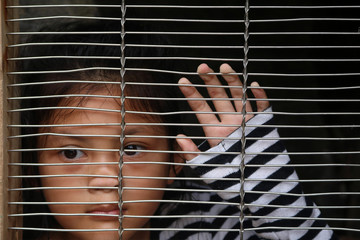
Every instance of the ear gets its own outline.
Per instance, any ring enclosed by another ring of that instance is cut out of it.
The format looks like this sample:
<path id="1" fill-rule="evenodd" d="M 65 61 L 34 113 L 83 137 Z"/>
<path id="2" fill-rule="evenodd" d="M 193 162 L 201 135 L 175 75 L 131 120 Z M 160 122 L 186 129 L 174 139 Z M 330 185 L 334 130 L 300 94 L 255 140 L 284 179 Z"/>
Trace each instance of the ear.
<path id="1" fill-rule="evenodd" d="M 169 177 L 175 177 L 179 174 L 183 167 L 182 163 L 185 163 L 185 159 L 181 156 L 183 155 L 179 153 L 174 153 L 173 156 L 173 161 L 175 164 L 176 165 L 171 165 L 169 169 Z M 178 145 L 176 141 L 175 140 L 173 147 L 174 150 L 177 151 L 181 151 L 181 149 L 179 145 Z M 174 181 L 173 179 L 169 179 L 167 183 L 169 185 L 173 183 Z M 177 163 L 179 163 L 181 164 L 177 165 Z"/>

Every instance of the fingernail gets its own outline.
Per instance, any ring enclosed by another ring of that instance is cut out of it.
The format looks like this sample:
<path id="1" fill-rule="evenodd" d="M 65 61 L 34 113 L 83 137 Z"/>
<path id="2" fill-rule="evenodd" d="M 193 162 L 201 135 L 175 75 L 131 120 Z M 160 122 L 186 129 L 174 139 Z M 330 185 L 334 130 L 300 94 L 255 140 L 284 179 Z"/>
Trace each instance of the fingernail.
<path id="1" fill-rule="evenodd" d="M 191 82 L 186 78 L 182 78 L 180 79 L 179 79 L 178 83 L 181 84 L 191 84 Z"/>
<path id="2" fill-rule="evenodd" d="M 214 71 L 207 65 L 208 64 L 203 63 L 199 65 L 197 69 L 197 72 L 201 74 L 212 72 Z"/>
<path id="3" fill-rule="evenodd" d="M 228 64 L 226 63 L 222 64 L 220 67 L 220 71 L 227 72 L 234 72 L 233 68 Z"/>
<path id="4" fill-rule="evenodd" d="M 259 87 L 260 86 L 258 82 L 252 82 L 251 85 L 253 87 Z"/>

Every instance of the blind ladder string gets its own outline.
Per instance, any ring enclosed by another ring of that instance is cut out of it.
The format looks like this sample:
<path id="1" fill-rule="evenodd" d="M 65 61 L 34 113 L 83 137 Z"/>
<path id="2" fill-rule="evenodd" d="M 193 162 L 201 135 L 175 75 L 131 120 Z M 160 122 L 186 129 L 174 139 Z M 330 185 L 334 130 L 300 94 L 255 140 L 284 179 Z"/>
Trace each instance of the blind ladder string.
<path id="1" fill-rule="evenodd" d="M 122 0 L 121 9 L 121 49 L 120 68 L 121 66 L 120 72 L 121 82 L 120 86 L 121 90 L 121 96 L 120 100 L 121 104 L 121 121 L 120 128 L 121 126 L 120 141 L 120 150 L 119 169 L 118 184 L 119 182 L 118 191 L 119 203 L 118 201 L 119 209 L 119 227 L 118 231 L 119 235 L 119 240 L 122 240 L 123 230 L 122 221 L 123 223 L 123 215 L 122 208 L 123 204 L 122 197 L 123 191 L 122 182 L 123 178 L 122 173 L 124 153 L 125 128 L 126 127 L 125 122 L 125 96 L 124 92 L 125 88 L 125 35 L 125 19 L 126 9 L 125 0 Z"/>
<path id="2" fill-rule="evenodd" d="M 250 8 L 249 4 L 249 0 L 245 0 L 245 4 L 244 11 L 245 9 L 244 22 L 245 26 L 244 33 L 244 47 L 243 70 L 243 85 L 242 92 L 243 90 L 242 101 L 242 117 L 241 128 L 242 132 L 241 141 L 242 146 L 241 147 L 241 153 L 240 170 L 241 174 L 240 183 L 240 239 L 243 240 L 244 226 L 244 219 L 245 221 L 244 211 L 245 203 L 244 205 L 245 191 L 244 185 L 245 177 L 245 158 L 246 154 L 245 153 L 246 139 L 245 135 L 246 121 L 246 107 L 247 97 L 246 93 L 247 89 L 248 71 L 247 72 L 249 44 L 248 46 L 249 34 L 249 23 L 250 25 L 249 16 L 249 12 Z"/>

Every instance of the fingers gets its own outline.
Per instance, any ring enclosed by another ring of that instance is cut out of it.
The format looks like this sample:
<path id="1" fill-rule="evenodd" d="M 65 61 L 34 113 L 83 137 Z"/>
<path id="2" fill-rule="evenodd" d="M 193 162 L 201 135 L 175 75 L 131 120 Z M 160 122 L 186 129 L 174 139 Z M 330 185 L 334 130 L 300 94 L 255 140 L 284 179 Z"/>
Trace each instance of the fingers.
<path id="1" fill-rule="evenodd" d="M 194 111 L 197 118 L 200 124 L 213 124 L 220 125 L 220 123 L 216 115 L 213 113 L 211 108 L 206 101 L 207 100 L 192 100 L 190 99 L 193 98 L 203 99 L 202 95 L 198 92 L 196 88 L 191 86 L 179 86 L 180 89 L 186 98 L 191 100 L 186 100 L 188 103 L 191 109 Z M 203 126 L 203 130 L 205 134 L 205 136 L 217 136 L 217 131 L 213 128 L 218 129 L 218 128 L 222 129 L 222 127 L 217 127 Z M 179 84 L 192 84 L 189 80 L 185 78 L 182 78 L 179 80 Z M 216 140 L 209 140 L 209 145 L 213 146 L 217 144 Z M 201 113 L 203 112 L 210 112 L 208 113 Z"/>
<path id="2" fill-rule="evenodd" d="M 256 87 L 256 88 L 253 88 L 251 90 L 256 99 L 267 99 L 267 96 L 265 90 L 261 88 L 257 88 L 258 87 L 260 87 L 260 85 L 256 82 L 252 82 L 251 85 L 252 87 Z M 268 108 L 270 105 L 269 101 L 264 101 L 258 100 L 257 102 L 256 100 L 257 110 L 259 112 L 261 112 Z"/>
<path id="3" fill-rule="evenodd" d="M 238 86 L 236 87 L 243 86 L 243 85 L 238 75 L 235 75 L 236 72 L 232 69 L 230 65 L 226 64 L 222 64 L 220 68 L 220 72 L 224 74 L 223 77 L 227 82 L 229 86 Z M 256 99 L 267 99 L 267 97 L 266 93 L 263 88 L 262 90 L 257 82 L 252 82 L 251 85 L 253 88 L 251 90 L 253 94 Z M 238 99 L 243 97 L 243 89 L 241 88 L 230 88 L 231 94 L 233 99 Z M 258 112 L 264 111 L 266 109 L 270 106 L 269 101 L 262 101 L 258 100 L 260 101 L 256 101 L 257 109 Z M 235 103 L 235 107 L 237 112 L 241 112 L 242 110 L 242 102 L 243 101 L 239 100 L 238 101 L 234 101 Z M 248 102 L 247 101 L 246 107 L 246 111 L 248 112 L 252 112 L 252 108 L 250 103 Z M 249 118 L 253 117 L 249 114 Z M 234 75 L 230 74 L 234 72 Z"/>
<path id="4" fill-rule="evenodd" d="M 213 103 L 215 107 L 216 110 L 220 112 L 235 112 L 235 110 L 232 104 L 228 99 L 228 95 L 223 87 L 208 87 L 207 89 L 208 93 L 211 98 L 221 98 L 225 99 L 226 97 L 226 100 L 214 100 Z M 198 67 L 197 71 L 202 79 L 206 85 L 208 85 L 223 86 L 216 75 L 210 75 L 207 73 L 214 73 L 214 71 L 206 64 L 202 64 Z M 219 114 L 219 116 L 222 121 L 228 119 L 226 118 L 231 118 L 231 115 L 225 114 Z"/>
<path id="5" fill-rule="evenodd" d="M 200 112 L 212 112 L 212 110 L 208 104 L 205 100 L 187 100 L 190 107 L 195 113 L 200 123 L 217 123 L 219 122 L 214 113 L 207 114 L 203 114 Z M 201 94 L 199 93 L 195 87 L 189 86 L 179 86 L 180 89 L 184 95 L 187 99 L 196 98 L 203 98 Z M 187 78 L 182 78 L 179 80 L 179 84 L 191 84 L 191 83 Z"/>
<path id="6" fill-rule="evenodd" d="M 230 88 L 230 91 L 233 99 L 241 99 L 243 96 L 243 89 L 241 88 L 243 85 L 238 75 L 235 75 L 236 72 L 233 70 L 229 64 L 222 64 L 220 67 L 220 71 L 223 75 L 223 77 L 226 81 L 229 86 L 233 86 L 233 88 Z M 235 100 L 234 103 L 237 112 L 241 112 L 243 107 L 243 105 L 242 100 Z M 250 103 L 248 102 L 247 101 L 246 107 L 246 111 L 248 112 L 252 112 L 252 108 Z"/>
<path id="7" fill-rule="evenodd" d="M 188 161 L 198 156 L 198 154 L 192 153 L 185 153 L 188 152 L 200 152 L 196 145 L 192 140 L 187 138 L 182 138 L 186 136 L 184 134 L 180 134 L 176 136 L 178 137 L 176 140 L 181 149 L 181 150 L 185 152 L 183 155 L 186 161 Z"/>
<path id="8" fill-rule="evenodd" d="M 229 89 L 231 96 L 229 97 L 225 89 L 218 78 L 213 74 L 213 70 L 205 64 L 201 64 L 198 68 L 198 72 L 201 78 L 207 86 L 207 90 L 211 99 L 220 98 L 225 100 L 212 100 L 217 112 L 213 112 L 211 108 L 207 102 L 195 87 L 191 86 L 191 82 L 185 78 L 181 78 L 179 81 L 179 87 L 187 100 L 189 105 L 196 115 L 200 124 L 204 124 L 203 129 L 206 137 L 209 137 L 208 142 L 212 148 L 222 140 L 216 138 L 218 137 L 222 138 L 227 136 L 237 128 L 241 124 L 243 120 L 247 121 L 255 115 L 250 114 L 246 114 L 245 117 L 240 114 L 243 109 L 243 92 L 242 83 L 239 77 L 233 69 L 227 64 L 222 64 L 220 68 L 220 73 L 229 86 Z M 263 111 L 270 106 L 265 92 L 264 90 L 260 88 L 258 82 L 251 83 L 251 90 L 256 99 L 265 99 L 256 102 L 258 111 Z M 185 151 L 199 151 L 191 139 L 180 139 L 176 139 L 180 147 Z M 246 101 L 246 112 L 253 112 L 250 102 Z M 198 155 L 196 154 L 185 154 L 185 158 L 189 160 Z M 219 112 L 225 112 L 222 114 L 216 114 Z M 212 125 L 216 126 L 207 126 L 207 124 Z M 233 126 L 226 126 L 228 125 L 235 125 Z M 217 116 L 221 119 L 219 120 Z"/>

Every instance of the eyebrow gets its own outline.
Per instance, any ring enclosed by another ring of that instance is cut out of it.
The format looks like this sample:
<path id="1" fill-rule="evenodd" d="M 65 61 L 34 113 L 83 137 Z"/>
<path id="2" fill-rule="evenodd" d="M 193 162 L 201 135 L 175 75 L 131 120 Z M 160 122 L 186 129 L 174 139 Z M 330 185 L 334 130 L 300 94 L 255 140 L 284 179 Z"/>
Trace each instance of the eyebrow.
<path id="1" fill-rule="evenodd" d="M 135 127 L 127 128 L 125 128 L 125 135 L 136 135 L 140 133 L 146 132 L 146 128 L 147 129 L 153 130 L 152 129 L 148 127 L 138 126 L 140 127 L 136 126 Z"/>
<path id="2" fill-rule="evenodd" d="M 65 132 L 45 132 L 38 135 L 41 136 L 45 136 L 58 137 L 73 138 L 80 139 L 78 138 L 95 137 L 117 137 L 121 135 L 114 135 L 96 134 L 83 134 L 79 133 Z"/>

